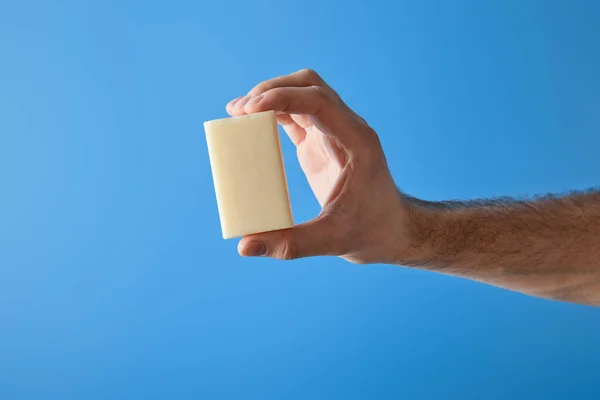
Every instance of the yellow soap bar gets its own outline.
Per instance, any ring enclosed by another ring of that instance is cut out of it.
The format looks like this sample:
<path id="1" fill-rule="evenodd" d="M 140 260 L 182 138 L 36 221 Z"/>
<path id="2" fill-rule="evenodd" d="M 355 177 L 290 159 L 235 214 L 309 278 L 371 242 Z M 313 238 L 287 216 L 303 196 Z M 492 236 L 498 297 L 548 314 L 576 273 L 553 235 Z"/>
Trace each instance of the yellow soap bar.
<path id="1" fill-rule="evenodd" d="M 241 116 L 208 121 L 204 124 L 223 238 L 227 239 L 249 234 L 289 228 L 293 226 L 293 221 L 277 123 L 274 110 Z"/>

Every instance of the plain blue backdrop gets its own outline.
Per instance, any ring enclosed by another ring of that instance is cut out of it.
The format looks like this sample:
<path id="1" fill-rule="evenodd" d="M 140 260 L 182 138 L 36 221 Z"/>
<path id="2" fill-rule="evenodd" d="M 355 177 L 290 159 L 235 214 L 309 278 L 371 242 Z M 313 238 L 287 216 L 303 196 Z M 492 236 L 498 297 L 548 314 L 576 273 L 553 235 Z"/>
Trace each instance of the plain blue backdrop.
<path id="1" fill-rule="evenodd" d="M 508 399 L 600 398 L 600 310 L 538 299 L 455 278 L 390 266 L 357 266 L 338 259 L 318 258 L 288 262 L 238 258 L 235 240 L 222 241 L 202 121 L 226 116 L 223 106 L 261 80 L 307 67 L 316 69 L 380 134 L 395 179 L 404 191 L 429 200 L 536 194 L 586 188 L 600 183 L 600 1 L 299 1 L 58 1 L 4 0 L 0 2 L 0 399 L 17 399 Z M 295 219 L 302 222 L 318 214 L 318 207 L 296 161 L 293 147 L 286 138 L 283 143 Z"/>

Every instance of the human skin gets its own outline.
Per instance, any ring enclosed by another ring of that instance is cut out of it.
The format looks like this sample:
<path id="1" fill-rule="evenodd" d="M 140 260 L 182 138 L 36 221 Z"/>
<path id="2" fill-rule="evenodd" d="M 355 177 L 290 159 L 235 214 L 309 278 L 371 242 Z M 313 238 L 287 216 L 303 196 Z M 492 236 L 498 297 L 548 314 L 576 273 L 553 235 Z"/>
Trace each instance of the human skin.
<path id="1" fill-rule="evenodd" d="M 238 250 L 241 256 L 265 256 L 285 260 L 315 256 L 338 256 L 350 262 L 359 264 L 384 263 L 413 267 L 471 279 L 535 296 L 590 305 L 600 305 L 600 193 L 591 191 L 558 196 L 546 196 L 527 201 L 507 199 L 437 202 L 424 201 L 402 193 L 392 178 L 377 134 L 365 121 L 347 106 L 336 92 L 313 70 L 301 70 L 294 73 L 261 82 L 246 95 L 233 100 L 226 107 L 230 115 L 235 116 L 270 110 L 276 110 L 278 121 L 297 148 L 298 160 L 321 207 L 321 211 L 315 219 L 288 229 L 245 236 L 239 243 Z"/>

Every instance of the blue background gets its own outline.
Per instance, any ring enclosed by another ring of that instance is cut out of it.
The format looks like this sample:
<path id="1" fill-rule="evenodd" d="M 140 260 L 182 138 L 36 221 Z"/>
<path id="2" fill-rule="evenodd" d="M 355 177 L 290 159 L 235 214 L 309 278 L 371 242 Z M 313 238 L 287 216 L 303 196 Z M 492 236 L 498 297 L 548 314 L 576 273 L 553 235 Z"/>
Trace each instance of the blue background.
<path id="1" fill-rule="evenodd" d="M 534 194 L 587 188 L 598 184 L 600 171 L 600 1 L 565 1 L 305 1 L 6 1 L 0 2 L 0 399 L 254 398 L 258 399 L 517 398 L 600 398 L 600 310 L 541 300 L 461 279 L 390 266 L 359 266 L 328 258 L 282 262 L 237 257 L 236 241 L 222 241 L 202 122 L 225 116 L 225 102 L 246 92 L 258 81 L 306 67 L 314 68 L 379 132 L 397 184 L 410 194 L 432 200 Z M 302 222 L 318 214 L 318 207 L 296 161 L 293 147 L 286 139 L 284 149 L 295 219 Z"/>

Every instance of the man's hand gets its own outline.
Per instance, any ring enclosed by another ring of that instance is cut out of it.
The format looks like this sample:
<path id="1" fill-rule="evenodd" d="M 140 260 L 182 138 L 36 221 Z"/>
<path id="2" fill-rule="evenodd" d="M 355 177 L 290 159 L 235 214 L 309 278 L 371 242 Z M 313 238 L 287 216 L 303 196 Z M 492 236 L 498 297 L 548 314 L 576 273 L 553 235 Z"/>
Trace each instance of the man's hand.
<path id="1" fill-rule="evenodd" d="M 239 243 L 239 253 L 244 256 L 263 255 L 283 259 L 322 255 L 336 255 L 355 263 L 388 263 L 412 266 L 467 278 L 537 296 L 586 304 L 600 305 L 600 193 L 596 191 L 560 197 L 547 197 L 533 201 L 497 200 L 478 200 L 470 202 L 427 202 L 401 194 L 397 189 L 391 176 L 377 135 L 314 71 L 304 70 L 260 83 L 246 96 L 236 99 L 226 106 L 232 116 L 275 109 L 278 120 L 297 147 L 298 158 L 310 185 L 322 208 L 318 218 L 290 229 L 247 236 Z"/>
<path id="2" fill-rule="evenodd" d="M 327 84 L 313 70 L 302 70 L 295 73 L 265 81 L 257 85 L 245 96 L 235 99 L 227 105 L 227 111 L 233 116 L 270 110 L 276 110 L 278 121 L 297 148 L 299 162 L 322 209 L 318 217 L 313 220 L 290 229 L 246 236 L 241 241 L 238 248 L 241 255 L 248 256 L 264 255 L 281 259 L 293 259 L 301 257 L 324 255 L 340 256 L 354 263 L 394 262 L 396 253 L 402 250 L 398 240 L 406 234 L 407 222 L 407 204 L 397 189 L 391 176 L 377 135 L 362 118 L 355 114 Z"/>

